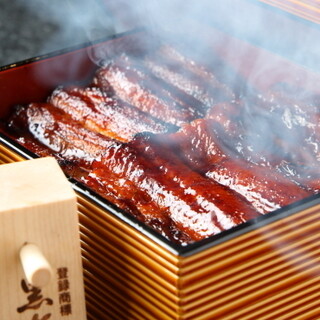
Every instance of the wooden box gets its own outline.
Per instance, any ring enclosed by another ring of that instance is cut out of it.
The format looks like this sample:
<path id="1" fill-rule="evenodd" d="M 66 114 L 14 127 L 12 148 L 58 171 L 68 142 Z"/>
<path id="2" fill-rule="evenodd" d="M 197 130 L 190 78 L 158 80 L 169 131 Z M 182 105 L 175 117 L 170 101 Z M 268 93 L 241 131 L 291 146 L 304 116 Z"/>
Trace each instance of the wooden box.
<path id="1" fill-rule="evenodd" d="M 172 243 L 103 199 L 92 191 L 70 178 L 70 182 L 77 192 L 88 319 L 172 319 L 181 320 L 242 319 L 317 319 L 320 315 L 320 196 L 316 195 L 214 236 L 187 246 L 181 246 Z M 142 42 L 145 36 L 144 29 L 117 36 L 98 43 L 86 45 L 4 67 L 0 71 L 0 118 L 6 118 L 12 105 L 44 100 L 57 85 L 71 83 L 88 83 L 97 67 L 90 58 L 92 50 L 106 45 L 114 55 L 119 48 L 131 50 Z M 285 58 L 207 26 L 205 34 L 201 28 L 195 28 L 195 34 L 207 41 L 211 40 L 209 49 L 216 58 L 229 64 L 245 79 L 254 74 L 251 84 L 261 89 L 266 89 L 277 81 L 298 81 L 299 86 L 307 79 L 319 83 L 320 75 Z M 10 139 L 4 131 L 0 134 L 0 163 L 7 163 L 32 158 L 33 154 Z M 254 72 L 261 61 L 269 61 L 263 75 Z"/>

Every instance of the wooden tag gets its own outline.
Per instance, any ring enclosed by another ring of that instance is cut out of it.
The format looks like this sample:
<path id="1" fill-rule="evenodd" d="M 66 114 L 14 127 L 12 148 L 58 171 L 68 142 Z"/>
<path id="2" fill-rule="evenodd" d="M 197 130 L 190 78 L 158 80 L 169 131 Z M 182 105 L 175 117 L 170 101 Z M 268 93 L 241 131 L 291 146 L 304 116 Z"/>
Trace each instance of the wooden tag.
<path id="1" fill-rule="evenodd" d="M 0 256 L 0 319 L 31 320 L 79 320 L 86 319 L 82 265 L 81 259 L 80 242 L 76 195 L 55 159 L 49 157 L 8 164 L 0 165 L 0 239 L 1 243 Z"/>

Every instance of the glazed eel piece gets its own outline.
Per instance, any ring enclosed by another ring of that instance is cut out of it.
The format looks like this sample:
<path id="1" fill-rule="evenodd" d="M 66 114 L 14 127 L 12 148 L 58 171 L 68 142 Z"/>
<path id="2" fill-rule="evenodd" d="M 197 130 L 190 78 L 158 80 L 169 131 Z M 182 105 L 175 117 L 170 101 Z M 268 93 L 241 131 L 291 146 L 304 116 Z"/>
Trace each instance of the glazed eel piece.
<path id="1" fill-rule="evenodd" d="M 259 111 L 255 104 L 248 101 L 238 100 L 237 101 L 221 103 L 216 105 L 208 111 L 206 118 L 211 125 L 208 127 L 214 127 L 216 132 L 227 146 L 234 151 L 237 156 L 253 163 L 268 166 L 276 166 L 286 155 L 285 150 L 280 143 L 279 138 L 276 134 L 275 130 L 272 129 L 275 121 L 270 117 L 265 115 Z"/>
<path id="2" fill-rule="evenodd" d="M 240 158 L 230 149 L 225 145 L 215 130 L 215 122 L 208 119 L 199 119 L 185 126 L 178 132 L 170 135 L 171 144 L 171 148 L 177 151 L 182 159 L 191 167 L 212 180 L 231 189 L 240 194 L 255 207 L 256 210 L 263 214 L 267 213 L 311 195 L 311 192 L 307 191 L 285 177 L 270 166 L 263 166 L 255 164 Z"/>
<path id="3" fill-rule="evenodd" d="M 195 119 L 203 116 L 202 111 L 196 107 L 187 103 L 184 99 L 181 99 L 181 95 L 175 93 L 174 90 L 169 90 L 160 84 L 143 70 L 139 69 L 129 56 L 123 55 L 117 59 L 109 62 L 106 66 L 99 69 L 96 74 L 93 83 L 104 91 L 110 95 L 114 95 L 120 99 L 160 120 L 180 127 L 183 123 L 187 123 Z"/>
<path id="4" fill-rule="evenodd" d="M 287 104 L 274 98 L 272 102 L 264 100 L 262 96 L 260 97 L 250 97 L 234 102 L 217 104 L 207 113 L 206 118 L 215 122 L 215 130 L 219 132 L 225 143 L 240 156 L 248 161 L 258 164 L 281 168 L 284 162 L 287 167 L 291 165 L 294 171 L 299 172 L 303 175 L 304 167 L 320 167 L 320 123 L 316 116 L 315 107 L 307 106 L 305 108 L 297 104 Z M 309 109 L 314 116 L 310 118 L 306 113 L 304 109 Z"/>
<path id="5" fill-rule="evenodd" d="M 258 109 L 261 115 L 268 120 L 269 118 L 270 127 L 273 133 L 277 138 L 276 142 L 286 154 L 285 159 L 290 162 L 297 163 L 301 165 L 309 165 L 320 159 L 320 135 L 319 108 L 318 104 L 313 105 L 311 97 L 305 101 L 294 100 L 274 92 L 269 94 L 269 98 L 262 95 L 258 97 L 250 103 L 254 109 Z"/>
<path id="6" fill-rule="evenodd" d="M 155 76 L 169 83 L 173 86 L 178 88 L 187 94 L 191 96 L 197 101 L 202 104 L 205 110 L 222 101 L 231 101 L 235 99 L 235 95 L 229 87 L 225 84 L 220 82 L 213 73 L 208 71 L 208 70 L 192 59 L 182 54 L 176 49 L 168 45 L 163 45 L 153 52 L 145 56 L 143 62 Z"/>
<path id="7" fill-rule="evenodd" d="M 205 178 L 190 169 L 167 148 L 163 147 L 152 134 L 138 135 L 130 143 L 124 143 L 106 138 L 84 128 L 63 111 L 49 104 L 38 104 L 34 103 L 25 107 L 21 107 L 10 120 L 10 125 L 12 129 L 28 132 L 42 145 L 51 150 L 52 155 L 70 162 L 79 164 L 87 169 L 87 174 L 78 179 L 119 207 L 125 210 L 174 241 L 181 243 L 188 243 L 199 240 L 232 227 L 259 215 L 246 200 L 235 194 L 227 188 Z"/>
<path id="8" fill-rule="evenodd" d="M 153 118 L 149 115 L 132 106 L 113 97 L 109 97 L 97 87 L 88 87 L 84 88 L 78 87 L 73 87 L 67 88 L 57 87 L 50 96 L 48 101 L 56 107 L 66 112 L 75 120 L 79 122 L 87 129 L 117 140 L 125 142 L 131 140 L 136 133 L 143 132 L 162 133 L 172 129 L 169 125 Z"/>
<path id="9" fill-rule="evenodd" d="M 266 165 L 271 165 L 284 175 L 289 179 L 302 186 L 315 192 L 320 188 L 319 182 L 320 162 L 320 124 L 319 95 L 314 96 L 309 92 L 295 99 L 292 92 L 288 94 L 273 89 L 265 94 L 254 97 L 248 97 L 242 104 L 239 109 L 244 106 L 251 121 L 243 122 L 245 127 L 250 128 L 251 123 L 255 123 L 255 127 L 260 129 L 260 138 L 256 140 L 261 143 L 263 150 L 269 150 L 269 155 L 264 151 L 264 155 L 259 159 L 255 159 L 258 163 Z M 251 154 L 258 153 L 257 144 L 251 146 Z M 270 162 L 270 154 L 276 155 Z M 263 144 L 264 137 L 267 137 L 266 144 Z"/>
<path id="10" fill-rule="evenodd" d="M 308 165 L 303 165 L 292 163 L 285 161 L 281 161 L 277 167 L 278 171 L 280 172 L 289 179 L 293 181 L 311 192 L 316 194 L 320 192 L 320 163 Z"/>
<path id="11" fill-rule="evenodd" d="M 210 109 L 206 117 L 213 125 L 208 125 L 207 130 L 211 127 L 229 149 L 231 149 L 238 158 L 242 158 L 251 163 L 270 168 L 271 171 L 277 171 L 296 184 L 315 193 L 319 192 L 320 187 L 319 180 L 320 156 L 320 123 L 316 115 L 320 113 L 315 106 L 310 105 L 303 107 L 299 104 L 280 103 L 278 98 L 273 97 L 272 101 L 264 101 L 262 95 L 259 99 L 255 98 L 229 103 L 221 103 Z M 309 112 L 313 115 L 310 119 Z"/>
<path id="12" fill-rule="evenodd" d="M 26 106 L 19 106 L 9 120 L 8 126 L 11 131 L 21 135 L 31 136 L 33 140 L 38 142 L 38 144 L 43 146 L 59 159 L 63 159 L 67 161 L 80 163 L 85 166 L 89 166 L 93 160 L 100 158 L 106 148 L 112 144 L 114 140 L 108 139 L 103 136 L 86 129 L 80 124 L 72 119 L 68 114 L 48 103 L 32 103 Z M 24 139 L 18 139 L 21 143 Z"/>
<path id="13" fill-rule="evenodd" d="M 159 135 L 146 134 L 135 137 L 131 142 L 107 149 L 101 160 L 93 163 L 93 170 L 88 176 L 88 185 L 102 194 L 110 193 L 122 200 L 136 213 L 137 218 L 156 229 L 173 241 L 184 244 L 199 240 L 221 232 L 255 217 L 260 216 L 258 212 L 242 197 L 224 186 L 204 177 L 187 166 L 164 144 L 159 139 Z"/>
<path id="14" fill-rule="evenodd" d="M 17 141 L 31 151 L 40 156 L 54 156 L 59 162 L 65 173 L 84 184 L 86 184 L 86 177 L 91 170 L 92 162 L 101 158 L 106 149 L 110 148 L 118 142 L 95 133 L 84 128 L 63 111 L 47 103 L 33 103 L 27 106 L 19 106 L 15 113 L 11 115 L 8 126 L 11 132 L 17 137 Z M 102 195 L 109 201 L 124 210 L 130 210 L 125 203 L 109 193 Z"/>

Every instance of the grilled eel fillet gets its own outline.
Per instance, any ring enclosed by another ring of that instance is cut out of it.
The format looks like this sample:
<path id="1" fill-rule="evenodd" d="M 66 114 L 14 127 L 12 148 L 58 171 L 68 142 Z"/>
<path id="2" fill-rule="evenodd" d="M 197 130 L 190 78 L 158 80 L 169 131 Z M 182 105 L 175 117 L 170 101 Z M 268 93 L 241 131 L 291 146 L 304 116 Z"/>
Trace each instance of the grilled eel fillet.
<path id="1" fill-rule="evenodd" d="M 159 81 L 151 76 L 137 65 L 126 54 L 117 59 L 109 62 L 105 67 L 100 68 L 97 72 L 93 82 L 94 84 L 110 95 L 113 95 L 157 119 L 176 126 L 180 126 L 204 115 L 202 110 L 192 105 L 185 99 L 172 86 L 169 90 L 159 83 Z"/>
<path id="2" fill-rule="evenodd" d="M 263 214 L 267 213 L 306 197 L 313 194 L 288 179 L 274 168 L 270 166 L 263 166 L 245 160 L 241 158 L 224 144 L 215 130 L 215 122 L 209 119 L 199 119 L 185 126 L 177 133 L 172 134 L 165 139 L 158 135 L 158 139 L 165 141 L 170 141 L 172 150 L 175 150 L 188 165 L 210 179 L 235 191 L 240 194 L 255 207 L 256 210 Z"/>
<path id="3" fill-rule="evenodd" d="M 93 170 L 88 176 L 88 185 L 102 194 L 111 193 L 125 201 L 135 211 L 140 213 L 136 216 L 158 230 L 172 240 L 182 243 L 187 243 L 199 240 L 218 233 L 260 215 L 242 196 L 194 171 L 184 164 L 170 149 L 158 141 L 157 135 L 145 134 L 136 137 L 130 142 L 126 144 L 120 144 L 107 150 L 101 161 L 93 162 Z"/>
<path id="4" fill-rule="evenodd" d="M 289 179 L 305 188 L 317 193 L 320 188 L 319 182 L 320 152 L 320 115 L 319 108 L 311 102 L 307 105 L 298 101 L 296 103 L 278 98 L 274 94 L 271 102 L 262 96 L 254 98 L 250 97 L 236 102 L 218 104 L 208 112 L 206 118 L 214 122 L 209 126 L 214 128 L 216 133 L 228 148 L 233 150 L 237 156 L 255 164 L 275 168 Z"/>
<path id="5" fill-rule="evenodd" d="M 75 162 L 86 168 L 87 172 L 80 180 L 112 202 L 155 229 L 171 240 L 181 243 L 189 243 L 218 233 L 260 215 L 246 200 L 229 189 L 214 182 L 204 177 L 187 167 L 171 150 L 158 143 L 155 135 L 146 133 L 137 136 L 128 143 L 124 143 L 110 139 L 84 128 L 63 111 L 49 104 L 37 104 L 33 103 L 26 107 L 21 107 L 10 121 L 11 129 L 17 128 L 21 131 L 26 131 L 43 145 L 50 150 L 55 157 L 66 160 L 71 163 Z"/>
<path id="6" fill-rule="evenodd" d="M 31 147 L 31 151 L 38 153 L 39 148 L 39 144 L 44 147 L 44 152 L 52 154 L 58 159 L 62 159 L 67 161 L 80 163 L 85 166 L 91 165 L 92 161 L 100 158 L 106 148 L 112 144 L 112 140 L 85 128 L 78 122 L 72 119 L 68 114 L 48 103 L 32 103 L 26 106 L 19 106 L 9 120 L 8 126 L 11 132 L 27 137 L 18 139 L 19 142 L 26 145 L 28 144 L 28 139 L 34 142 L 38 141 L 38 146 L 36 149 Z"/>
<path id="7" fill-rule="evenodd" d="M 169 125 L 153 118 L 149 115 L 132 106 L 113 97 L 109 97 L 97 87 L 88 87 L 84 88 L 78 87 L 67 88 L 57 87 L 50 96 L 48 101 L 56 107 L 66 112 L 75 120 L 79 122 L 87 129 L 117 140 L 125 142 L 131 140 L 135 134 L 145 131 L 155 133 L 162 133 L 172 129 Z"/>
<path id="8" fill-rule="evenodd" d="M 225 84 L 220 82 L 213 73 L 209 71 L 198 63 L 182 54 L 176 49 L 168 45 L 162 45 L 160 48 L 144 57 L 143 62 L 152 74 L 175 87 L 181 90 L 193 98 L 195 102 L 205 111 L 209 108 L 222 101 L 231 101 L 235 99 L 235 95 L 229 87 Z"/>

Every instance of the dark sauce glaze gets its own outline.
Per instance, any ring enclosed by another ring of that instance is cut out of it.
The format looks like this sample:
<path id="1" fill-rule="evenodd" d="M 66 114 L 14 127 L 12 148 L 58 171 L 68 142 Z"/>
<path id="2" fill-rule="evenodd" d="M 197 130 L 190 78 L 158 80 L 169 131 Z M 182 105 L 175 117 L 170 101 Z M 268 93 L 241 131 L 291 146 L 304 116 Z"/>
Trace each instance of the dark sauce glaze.
<path id="1" fill-rule="evenodd" d="M 131 65 L 126 63 L 125 58 L 120 61 L 112 61 L 105 67 L 99 70 L 94 80 L 94 84 L 101 88 L 104 92 L 114 94 L 124 101 L 149 114 L 155 118 L 173 125 L 179 126 L 195 119 L 202 115 L 197 108 L 192 108 L 181 100 L 178 96 L 158 85 L 158 83 Z"/>
<path id="2" fill-rule="evenodd" d="M 279 208 L 306 197 L 313 194 L 291 181 L 290 181 L 275 168 L 269 165 L 260 165 L 240 158 L 235 151 L 230 149 L 226 146 L 216 130 L 215 122 L 211 119 L 198 119 L 190 124 L 182 127 L 180 131 L 162 139 L 164 145 L 169 145 L 189 167 L 220 184 L 226 186 L 240 194 L 250 202 L 255 208 L 259 212 L 263 214 L 273 211 Z M 157 135 L 159 141 L 162 135 Z M 170 140 L 170 144 L 165 142 Z"/>
<path id="3" fill-rule="evenodd" d="M 236 97 L 232 89 L 217 80 L 214 74 L 168 46 L 163 46 L 151 54 L 143 55 L 139 61 L 127 55 L 120 56 L 98 69 L 91 85 L 84 87 L 58 87 L 48 98 L 47 103 L 33 103 L 15 108 L 3 127 L 19 143 L 40 156 L 52 155 L 57 158 L 65 172 L 174 242 L 184 245 L 203 239 L 306 197 L 320 190 L 319 160 L 320 120 L 319 106 L 314 104 L 317 100 L 299 99 L 295 102 L 292 95 L 284 95 L 276 88 L 264 95 L 250 94 L 245 97 Z"/>
<path id="4" fill-rule="evenodd" d="M 209 108 L 222 101 L 231 101 L 235 99 L 235 95 L 231 89 L 226 84 L 222 83 L 216 78 L 214 74 L 210 72 L 193 60 L 183 55 L 172 47 L 167 45 L 162 45 L 156 52 L 155 54 L 145 56 L 143 62 L 145 66 L 149 69 L 152 74 L 192 97 L 196 104 L 200 104 L 204 112 Z"/>
<path id="5" fill-rule="evenodd" d="M 161 133 L 169 131 L 172 128 L 168 125 L 151 117 L 147 114 L 132 106 L 125 103 L 120 100 L 113 97 L 109 97 L 97 87 L 80 88 L 80 87 L 65 88 L 59 87 L 51 95 L 49 101 L 56 107 L 66 112 L 75 120 L 79 122 L 87 129 L 117 140 L 125 142 L 131 140 L 137 133 L 146 131 L 156 133 Z"/>
<path id="6" fill-rule="evenodd" d="M 172 153 L 171 149 L 165 147 L 152 135 L 138 136 L 127 144 L 108 149 L 102 160 L 94 163 L 94 169 L 88 177 L 89 186 L 99 186 L 99 191 L 103 193 L 111 191 L 128 202 L 142 214 L 144 221 L 152 225 L 155 220 L 157 224 L 162 223 L 161 232 L 166 233 L 166 224 L 175 229 L 181 230 L 171 235 L 167 232 L 166 236 L 182 242 L 185 238 L 196 241 L 230 228 L 259 215 L 253 207 L 243 198 L 234 194 L 231 190 L 204 177 L 187 166 L 176 156 Z M 110 184 L 110 171 L 114 175 Z"/>

